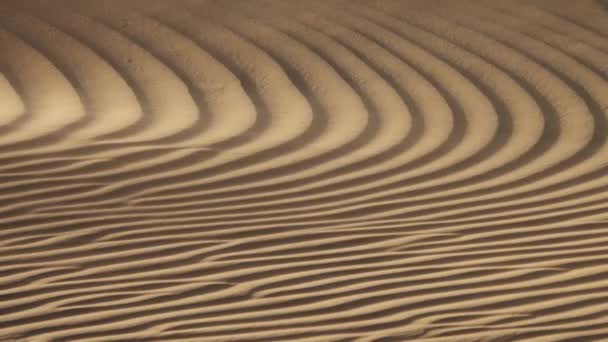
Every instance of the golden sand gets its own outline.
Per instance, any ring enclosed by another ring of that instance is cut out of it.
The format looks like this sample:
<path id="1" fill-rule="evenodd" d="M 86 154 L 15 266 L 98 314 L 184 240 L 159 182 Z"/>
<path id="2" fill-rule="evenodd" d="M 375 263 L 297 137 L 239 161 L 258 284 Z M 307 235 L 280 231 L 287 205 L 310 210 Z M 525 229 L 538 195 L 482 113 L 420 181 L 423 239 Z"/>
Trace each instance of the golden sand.
<path id="1" fill-rule="evenodd" d="M 379 0 L 215 0 L 4 0 L 0 5 L 0 342 L 286 341 L 587 342 L 608 340 L 608 5 L 598 0 Z"/>

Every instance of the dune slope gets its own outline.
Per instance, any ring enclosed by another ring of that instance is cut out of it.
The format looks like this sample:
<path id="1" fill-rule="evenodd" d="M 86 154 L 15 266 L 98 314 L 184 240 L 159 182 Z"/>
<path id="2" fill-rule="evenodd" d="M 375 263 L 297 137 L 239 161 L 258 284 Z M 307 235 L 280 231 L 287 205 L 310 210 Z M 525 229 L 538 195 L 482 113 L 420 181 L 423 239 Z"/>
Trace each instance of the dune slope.
<path id="1" fill-rule="evenodd" d="M 460 0 L 246 0 L 102 0 L 5 0 L 0 7 L 0 342 L 135 341 L 345 341 L 368 342 L 411 341 L 608 341 L 608 2 L 597 0 Z"/>

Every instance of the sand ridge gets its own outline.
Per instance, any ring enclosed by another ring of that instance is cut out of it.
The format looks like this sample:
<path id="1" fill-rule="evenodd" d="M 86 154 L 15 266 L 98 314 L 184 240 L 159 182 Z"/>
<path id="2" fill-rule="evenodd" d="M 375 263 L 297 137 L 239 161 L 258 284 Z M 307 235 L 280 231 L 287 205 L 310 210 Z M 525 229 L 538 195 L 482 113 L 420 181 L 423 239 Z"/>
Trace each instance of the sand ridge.
<path id="1" fill-rule="evenodd" d="M 333 0 L 329 1 L 211 0 L 144 1 L 6 0 L 0 7 L 0 341 L 337 341 L 608 341 L 608 133 L 608 6 L 604 0 L 520 0 L 508 2 L 489 0 Z"/>

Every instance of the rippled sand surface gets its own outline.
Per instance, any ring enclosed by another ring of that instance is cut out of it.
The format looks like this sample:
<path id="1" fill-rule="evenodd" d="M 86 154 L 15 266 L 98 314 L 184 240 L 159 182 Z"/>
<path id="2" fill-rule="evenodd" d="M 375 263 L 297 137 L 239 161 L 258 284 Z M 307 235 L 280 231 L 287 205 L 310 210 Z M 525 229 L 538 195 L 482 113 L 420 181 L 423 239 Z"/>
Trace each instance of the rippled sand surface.
<path id="1" fill-rule="evenodd" d="M 216 1 L 194 0 L 5 0 L 0 3 L 0 342 L 287 341 L 585 342 L 608 341 L 608 4 L 597 0 L 394 0 L 248 0 Z"/>

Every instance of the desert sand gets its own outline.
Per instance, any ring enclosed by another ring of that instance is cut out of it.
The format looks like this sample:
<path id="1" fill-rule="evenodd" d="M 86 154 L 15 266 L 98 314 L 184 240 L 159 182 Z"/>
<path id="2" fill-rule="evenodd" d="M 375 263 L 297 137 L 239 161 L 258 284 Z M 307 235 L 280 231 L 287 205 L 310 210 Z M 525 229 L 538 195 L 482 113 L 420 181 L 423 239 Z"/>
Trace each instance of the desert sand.
<path id="1" fill-rule="evenodd" d="M 174 0 L 0 0 L 0 342 L 287 341 L 585 342 L 608 341 L 608 3 L 597 0 L 343 0 Z"/>

